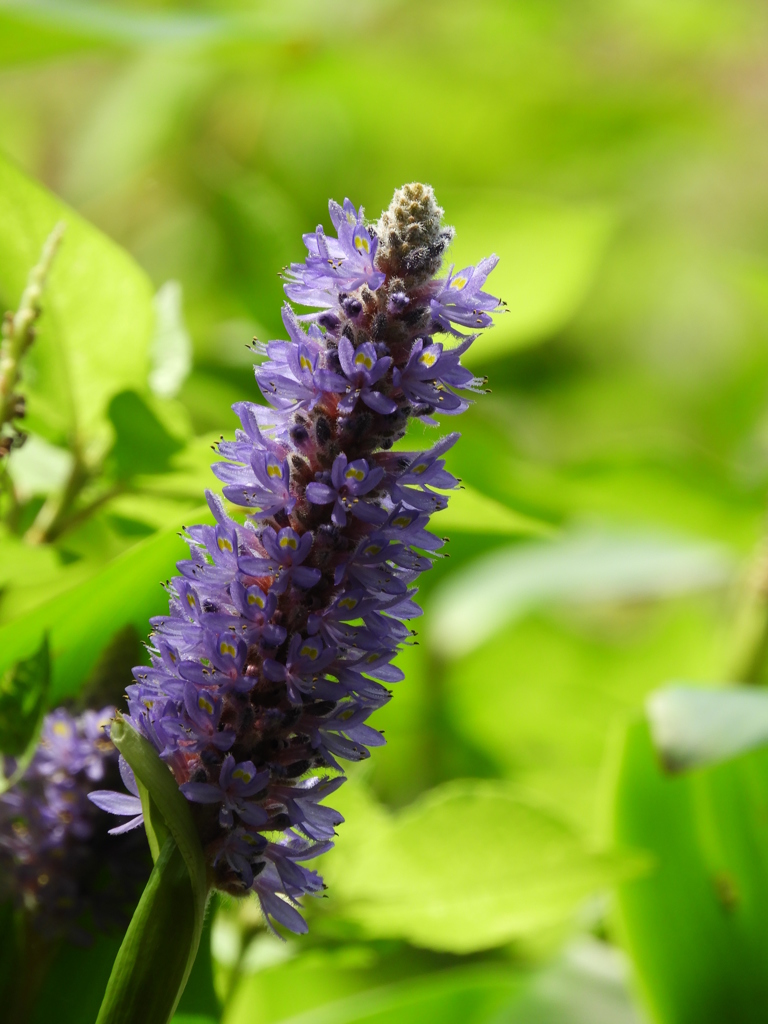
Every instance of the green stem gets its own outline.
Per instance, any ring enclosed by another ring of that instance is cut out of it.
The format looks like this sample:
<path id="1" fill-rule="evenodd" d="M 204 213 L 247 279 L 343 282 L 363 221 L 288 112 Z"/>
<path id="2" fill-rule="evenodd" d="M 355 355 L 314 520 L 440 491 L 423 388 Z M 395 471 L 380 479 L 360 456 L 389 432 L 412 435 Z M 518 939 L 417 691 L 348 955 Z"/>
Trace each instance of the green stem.
<path id="1" fill-rule="evenodd" d="M 172 836 L 168 835 L 129 927 L 115 962 L 96 1024 L 167 1024 L 173 1015 L 192 965 L 191 947 L 196 940 L 196 924 L 194 902 L 189 873 L 183 857 Z"/>
<path id="2" fill-rule="evenodd" d="M 49 543 L 58 538 L 68 524 L 68 515 L 73 505 L 83 488 L 90 478 L 90 474 L 84 462 L 77 446 L 72 445 L 74 460 L 66 483 L 62 491 L 50 497 L 43 505 L 25 536 L 28 543 L 34 544 Z"/>
<path id="3" fill-rule="evenodd" d="M 14 314 L 6 314 L 2 329 L 2 344 L 0 348 L 0 429 L 10 423 L 17 417 L 16 405 L 18 398 L 15 391 L 19 381 L 21 359 L 34 339 L 34 325 L 41 313 L 41 302 L 43 287 L 51 266 L 52 261 L 62 237 L 65 225 L 59 222 L 55 227 L 44 244 L 40 259 L 29 275 L 27 285 L 22 295 L 18 311 Z"/>

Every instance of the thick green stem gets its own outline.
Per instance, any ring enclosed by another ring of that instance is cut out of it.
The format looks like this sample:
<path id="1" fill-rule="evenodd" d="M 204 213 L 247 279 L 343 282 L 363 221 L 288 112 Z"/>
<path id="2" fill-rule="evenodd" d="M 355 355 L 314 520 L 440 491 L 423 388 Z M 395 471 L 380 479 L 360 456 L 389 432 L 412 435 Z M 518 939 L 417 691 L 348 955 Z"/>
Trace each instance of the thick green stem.
<path id="1" fill-rule="evenodd" d="M 152 745 L 118 714 L 111 727 L 111 738 L 134 772 L 141 796 L 147 835 L 155 865 L 117 956 L 96 1024 L 167 1024 L 179 1000 L 194 962 L 204 926 L 205 908 L 209 892 L 204 858 L 188 802 L 181 793 L 173 776 Z"/>
<path id="2" fill-rule="evenodd" d="M 189 872 L 182 855 L 172 836 L 168 835 L 118 953 L 96 1024 L 166 1024 L 172 1017 L 187 980 L 193 961 L 192 945 L 198 942 L 194 901 Z"/>

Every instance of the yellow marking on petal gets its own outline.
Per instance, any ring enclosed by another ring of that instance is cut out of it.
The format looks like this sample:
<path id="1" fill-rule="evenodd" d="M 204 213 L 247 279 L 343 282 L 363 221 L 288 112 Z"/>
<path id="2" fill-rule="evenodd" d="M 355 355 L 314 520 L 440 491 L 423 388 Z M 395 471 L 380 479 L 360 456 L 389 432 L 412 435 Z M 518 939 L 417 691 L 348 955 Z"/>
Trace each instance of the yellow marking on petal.
<path id="1" fill-rule="evenodd" d="M 300 358 L 300 365 L 302 369 L 310 371 L 312 370 L 312 365 L 310 359 L 306 355 L 302 354 Z"/>
<path id="2" fill-rule="evenodd" d="M 428 463 L 419 463 L 409 471 L 415 474 L 420 475 L 426 471 L 428 467 Z"/>
<path id="3" fill-rule="evenodd" d="M 194 597 L 191 593 L 187 593 L 187 601 L 190 607 L 193 608 L 195 607 L 195 601 Z"/>
<path id="4" fill-rule="evenodd" d="M 412 520 L 410 516 L 398 516 L 393 520 L 393 524 L 399 528 L 403 528 L 409 526 Z"/>
<path id="5" fill-rule="evenodd" d="M 467 284 L 468 278 L 458 277 L 451 282 L 450 287 L 458 289 L 463 288 Z"/>
<path id="6" fill-rule="evenodd" d="M 68 736 L 71 730 L 67 724 L 63 722 L 56 722 L 53 727 L 53 731 L 55 735 L 60 736 Z"/>
<path id="7" fill-rule="evenodd" d="M 317 646 L 307 643 L 300 648 L 299 655 L 302 657 L 306 657 L 312 660 L 316 659 L 319 655 L 319 650 Z"/>
<path id="8" fill-rule="evenodd" d="M 354 479 L 360 482 L 365 478 L 365 474 L 364 470 L 358 468 L 352 467 L 348 467 L 345 473 L 346 479 Z"/>
<path id="9" fill-rule="evenodd" d="M 423 352 L 419 358 L 419 362 L 426 367 L 432 367 L 437 360 L 437 356 L 433 353 L 429 351 L 425 351 L 427 352 Z"/>
<path id="10" fill-rule="evenodd" d="M 358 603 L 357 599 L 349 597 L 346 597 L 339 600 L 338 605 L 341 608 L 345 608 L 351 610 L 355 608 Z"/>
<path id="11" fill-rule="evenodd" d="M 353 361 L 356 366 L 364 365 L 367 370 L 373 369 L 373 361 L 371 357 L 365 353 L 359 351 L 355 356 Z"/>
<path id="12" fill-rule="evenodd" d="M 241 780 L 246 783 L 249 783 L 253 777 L 251 773 L 241 768 L 237 768 L 233 773 L 233 778 L 237 778 Z"/>
<path id="13" fill-rule="evenodd" d="M 221 551 L 225 551 L 233 552 L 233 547 L 230 541 L 224 537 L 220 537 L 218 540 L 218 546 Z"/>
<path id="14" fill-rule="evenodd" d="M 265 606 L 265 598 L 263 595 L 250 592 L 247 597 L 247 603 L 252 606 L 252 605 L 256 605 L 263 610 Z"/>
<path id="15" fill-rule="evenodd" d="M 198 699 L 198 705 L 199 709 L 210 715 L 213 714 L 214 708 L 213 704 L 203 696 L 201 694 Z"/>
<path id="16" fill-rule="evenodd" d="M 228 655 L 234 657 L 236 653 L 236 649 L 234 645 L 225 640 L 221 642 L 220 647 L 220 651 L 222 655 Z"/>
<path id="17" fill-rule="evenodd" d="M 365 251 L 366 254 L 370 253 L 370 244 L 367 238 L 360 235 L 355 238 L 355 246 L 358 251 Z"/>
<path id="18" fill-rule="evenodd" d="M 285 548 L 289 547 L 293 550 L 296 550 L 298 547 L 298 542 L 296 538 L 288 536 L 284 536 L 280 539 L 279 544 L 281 548 Z"/>
<path id="19" fill-rule="evenodd" d="M 282 467 L 275 463 L 267 463 L 267 473 L 269 477 L 274 477 L 282 479 L 283 474 Z"/>
<path id="20" fill-rule="evenodd" d="M 377 555 L 382 549 L 381 545 L 372 544 L 368 546 L 365 550 L 365 554 L 370 555 Z"/>

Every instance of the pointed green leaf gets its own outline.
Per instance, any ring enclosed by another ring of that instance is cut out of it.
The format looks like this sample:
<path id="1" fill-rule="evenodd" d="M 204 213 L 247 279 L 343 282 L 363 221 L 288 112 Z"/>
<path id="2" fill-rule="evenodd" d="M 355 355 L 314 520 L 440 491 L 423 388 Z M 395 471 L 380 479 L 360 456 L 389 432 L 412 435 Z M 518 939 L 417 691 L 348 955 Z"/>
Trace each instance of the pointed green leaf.
<path id="1" fill-rule="evenodd" d="M 188 804 L 169 769 L 160 759 L 155 749 L 119 715 L 110 730 L 113 741 L 135 773 L 145 814 L 145 824 L 155 867 L 118 954 L 99 1015 L 97 1024 L 165 1024 L 173 1014 L 193 965 L 203 929 L 208 889 L 205 864 L 200 843 Z M 158 961 L 163 963 L 162 971 L 157 970 Z"/>
<path id="2" fill-rule="evenodd" d="M 44 631 L 49 631 L 52 655 L 51 701 L 57 702 L 76 693 L 97 664 L 102 653 L 116 632 L 131 623 L 142 638 L 148 631 L 148 617 L 161 612 L 168 602 L 158 582 L 173 574 L 176 561 L 186 555 L 186 546 L 177 533 L 183 523 L 212 521 L 211 513 L 206 507 L 191 510 L 179 522 L 135 545 L 91 577 L 39 604 L 28 614 L 11 619 L 0 626 L 0 672 L 21 659 L 29 656 L 38 648 Z"/>
<path id="3" fill-rule="evenodd" d="M 643 878 L 623 882 L 618 888 L 618 908 L 623 939 L 654 1020 L 664 1024 L 719 1024 L 726 1021 L 754 1024 L 764 1021 L 768 997 L 766 954 L 768 942 L 768 786 L 768 750 L 757 750 L 724 764 L 676 777 L 667 776 L 658 765 L 646 722 L 632 723 L 617 761 L 614 794 L 614 836 L 620 850 L 648 851 L 655 868 Z"/>
<path id="4" fill-rule="evenodd" d="M 655 747 L 668 771 L 680 771 L 723 761 L 768 743 L 768 693 L 753 686 L 731 686 L 720 688 L 708 688 L 674 684 L 652 693 L 647 702 L 647 712 Z"/>

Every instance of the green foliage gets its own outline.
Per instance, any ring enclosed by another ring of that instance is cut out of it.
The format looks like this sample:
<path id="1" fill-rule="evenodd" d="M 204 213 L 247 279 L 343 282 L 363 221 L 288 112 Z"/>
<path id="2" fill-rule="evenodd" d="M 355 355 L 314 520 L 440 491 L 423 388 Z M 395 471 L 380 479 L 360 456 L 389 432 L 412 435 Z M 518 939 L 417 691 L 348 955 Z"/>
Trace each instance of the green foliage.
<path id="1" fill-rule="evenodd" d="M 20 294 L 28 268 L 34 264 L 44 241 L 57 221 L 64 221 L 67 235 L 46 287 L 46 314 L 28 358 L 35 382 L 28 390 L 29 426 L 52 442 L 68 444 L 85 454 L 108 439 L 107 407 L 111 397 L 129 387 L 142 388 L 146 380 L 152 325 L 152 289 L 145 275 L 126 253 L 43 188 L 31 181 L 5 159 L 0 164 L 0 297 L 7 308 L 14 304 Z"/>
<path id="2" fill-rule="evenodd" d="M 717 763 L 758 747 L 768 744 L 768 695 L 762 690 L 747 686 L 703 689 L 681 684 L 673 684 L 652 694 L 646 706 L 655 747 L 666 769 L 673 772 Z"/>
<path id="3" fill-rule="evenodd" d="M 463 780 L 435 788 L 393 818 L 366 800 L 364 791 L 349 785 L 338 801 L 348 823 L 334 853 L 323 858 L 323 868 L 331 890 L 332 907 L 338 900 L 341 914 L 361 926 L 365 935 L 380 938 L 403 938 L 421 946 L 459 954 L 493 947 L 567 922 L 585 896 L 642 866 L 587 852 L 571 829 L 553 814 L 516 794 L 508 785 L 490 781 Z M 459 841 L 456 823 L 469 814 L 475 824 L 477 842 L 462 830 L 465 841 Z"/>
<path id="4" fill-rule="evenodd" d="M 622 848 L 647 851 L 656 867 L 647 877 L 623 883 L 618 889 L 621 925 L 647 1000 L 660 1024 L 701 1024 L 724 1020 L 763 1021 L 768 992 L 765 958 L 768 925 L 764 911 L 768 890 L 768 754 L 761 750 L 720 766 L 675 778 L 663 775 L 656 761 L 646 726 L 638 723 L 629 728 L 617 768 L 614 836 Z"/>
<path id="5" fill-rule="evenodd" d="M 179 537 L 177 529 L 160 532 L 135 546 L 85 581 L 38 605 L 32 613 L 0 626 L 0 666 L 4 667 L 34 651 L 44 631 L 49 630 L 53 662 L 50 701 L 54 703 L 77 693 L 115 633 L 131 623 L 141 636 L 146 633 L 148 616 L 160 613 L 167 602 L 158 583 L 172 571 L 174 561 L 185 554 L 186 549 Z M 199 522 L 211 513 L 202 508 L 193 518 Z"/>
<path id="6" fill-rule="evenodd" d="M 168 470 L 170 457 L 184 448 L 183 443 L 171 435 L 137 392 L 125 391 L 112 398 L 107 411 L 115 432 L 115 440 L 111 453 L 116 477 L 120 480 L 127 480 L 139 474 L 161 473 Z"/>
<path id="7" fill-rule="evenodd" d="M 749 0 L 570 5 L 562 0 L 282 3 L 9 0 L 0 6 L 0 275 L 0 307 L 14 308 L 44 238 L 59 219 L 68 225 L 45 296 L 38 336 L 21 366 L 30 440 L 12 453 L 0 489 L 0 709 L 3 729 L 20 745 L 43 701 L 119 701 L 153 615 L 165 611 L 164 581 L 185 552 L 180 524 L 211 520 L 202 503 L 216 439 L 235 430 L 232 402 L 257 398 L 247 343 L 282 336 L 280 267 L 304 254 L 299 233 L 327 220 L 327 198 L 348 195 L 375 216 L 403 180 L 430 180 L 458 233 L 448 259 L 460 268 L 495 250 L 501 261 L 490 282 L 510 309 L 473 349 L 469 364 L 492 388 L 462 419 L 448 466 L 465 484 L 433 526 L 452 543 L 423 583 L 418 643 L 399 658 L 407 677 L 374 720 L 389 740 L 341 797 L 347 819 L 323 867 L 331 887 L 312 915 L 310 936 L 279 947 L 250 903 L 213 909 L 213 965 L 225 1024 L 422 1021 L 524 1024 L 636 1024 L 617 946 L 622 943 L 662 1024 L 758 1020 L 764 1000 L 763 752 L 671 779 L 661 774 L 639 725 L 614 760 L 624 725 L 667 680 L 737 679 L 731 594 L 763 529 L 768 477 L 768 283 L 761 146 L 764 116 L 753 84 L 766 42 L 763 13 Z M 735 754 L 762 734 L 761 696 L 714 688 L 664 710 L 664 750 L 687 765 Z M 42 988 L 33 1021 L 93 1022 L 119 937 L 85 950 L 61 949 Z M 209 965 L 201 955 L 176 1024 L 216 1020 Z M 17 666 L 34 657 L 50 636 L 50 692 L 21 685 Z M 165 886 L 189 886 L 184 864 L 155 875 L 152 898 L 171 912 Z M 15 964 L 13 922 L 3 910 L 0 925 L 2 964 Z M 618 852 L 606 847 L 601 809 L 615 801 Z M 744 643 L 757 662 L 766 611 L 759 606 Z M 216 943 L 216 923 L 233 928 L 240 952 L 228 959 Z M 438 433 L 416 427 L 400 447 L 426 447 Z M 618 877 L 621 930 L 603 899 Z M 567 936 L 587 929 L 601 936 L 569 945 Z M 621 872 L 651 863 L 656 871 L 629 879 Z"/>
<path id="8" fill-rule="evenodd" d="M 0 677 L 0 754 L 19 759 L 23 765 L 36 744 L 41 720 L 46 705 L 50 680 L 50 656 L 48 638 L 45 634 L 38 650 L 28 658 L 18 661 Z"/>

